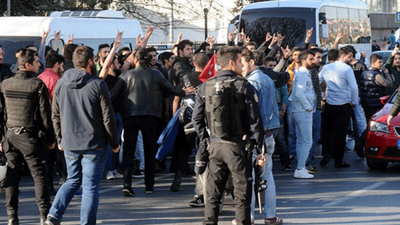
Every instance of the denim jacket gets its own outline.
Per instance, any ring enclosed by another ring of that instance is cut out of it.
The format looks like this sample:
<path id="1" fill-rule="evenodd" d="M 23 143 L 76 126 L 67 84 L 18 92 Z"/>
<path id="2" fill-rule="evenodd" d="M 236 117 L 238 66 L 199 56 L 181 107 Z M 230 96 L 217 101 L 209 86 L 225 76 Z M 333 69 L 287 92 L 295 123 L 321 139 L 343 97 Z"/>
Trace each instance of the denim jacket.
<path id="1" fill-rule="evenodd" d="M 276 95 L 276 92 L 274 83 L 270 77 L 257 68 L 250 73 L 246 78 L 255 88 L 258 99 L 259 106 L 262 117 L 264 129 L 265 131 L 270 130 L 276 129 L 280 127 L 279 117 L 279 113 Z"/>
<path id="2" fill-rule="evenodd" d="M 301 67 L 297 73 L 295 75 L 294 81 L 293 83 L 292 92 L 289 98 L 291 102 L 292 106 L 292 112 L 303 112 L 308 110 L 312 110 L 315 111 L 316 103 L 316 98 L 314 90 L 313 85 L 309 71 L 305 68 Z"/>

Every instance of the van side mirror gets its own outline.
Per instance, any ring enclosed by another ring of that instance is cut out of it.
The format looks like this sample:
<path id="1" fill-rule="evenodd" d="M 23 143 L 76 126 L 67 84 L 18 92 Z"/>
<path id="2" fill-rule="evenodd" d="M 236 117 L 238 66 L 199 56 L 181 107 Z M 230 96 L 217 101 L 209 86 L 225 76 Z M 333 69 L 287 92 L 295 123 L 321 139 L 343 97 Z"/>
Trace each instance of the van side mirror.
<path id="1" fill-rule="evenodd" d="M 327 24 L 322 24 L 320 25 L 321 31 L 321 38 L 327 39 L 329 35 L 328 33 L 329 27 L 329 25 Z"/>

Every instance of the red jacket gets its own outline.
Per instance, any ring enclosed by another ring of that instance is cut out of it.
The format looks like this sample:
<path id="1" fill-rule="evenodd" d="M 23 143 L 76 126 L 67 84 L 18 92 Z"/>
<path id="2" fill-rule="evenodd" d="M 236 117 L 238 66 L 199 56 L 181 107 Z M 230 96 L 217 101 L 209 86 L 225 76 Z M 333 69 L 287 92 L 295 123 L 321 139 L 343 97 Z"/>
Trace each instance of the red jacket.
<path id="1" fill-rule="evenodd" d="M 48 68 L 46 68 L 43 73 L 42 73 L 37 77 L 42 80 L 46 86 L 49 92 L 50 101 L 52 101 L 53 97 L 54 90 L 57 82 L 61 77 L 58 73 L 54 72 L 52 69 Z"/>

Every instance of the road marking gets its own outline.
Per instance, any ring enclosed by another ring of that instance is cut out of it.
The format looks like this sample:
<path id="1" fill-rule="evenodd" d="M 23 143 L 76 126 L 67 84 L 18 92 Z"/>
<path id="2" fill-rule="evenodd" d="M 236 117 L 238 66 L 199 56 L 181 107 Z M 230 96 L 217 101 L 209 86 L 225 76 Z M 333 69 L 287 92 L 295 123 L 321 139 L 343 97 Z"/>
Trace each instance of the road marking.
<path id="1" fill-rule="evenodd" d="M 351 193 L 344 197 L 338 199 L 329 203 L 325 204 L 324 207 L 335 206 L 341 203 L 353 198 L 361 195 L 370 190 L 372 190 L 376 188 L 385 184 L 387 182 L 378 182 L 359 190 L 355 191 Z"/>

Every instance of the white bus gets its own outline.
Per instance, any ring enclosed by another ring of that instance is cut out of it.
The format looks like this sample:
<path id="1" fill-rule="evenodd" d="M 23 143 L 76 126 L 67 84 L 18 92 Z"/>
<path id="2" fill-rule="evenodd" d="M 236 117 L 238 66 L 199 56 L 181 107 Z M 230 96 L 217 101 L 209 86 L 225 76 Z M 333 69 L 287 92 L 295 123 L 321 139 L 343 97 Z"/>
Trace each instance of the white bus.
<path id="1" fill-rule="evenodd" d="M 371 52 L 371 28 L 367 10 L 367 6 L 364 2 L 356 0 L 304 0 L 300 1 L 290 0 L 281 0 L 279 1 L 270 1 L 251 4 L 243 8 L 240 15 L 238 31 L 241 32 L 243 28 L 245 33 L 259 45 L 265 41 L 265 36 L 267 32 L 274 33 L 280 33 L 285 37 L 283 45 L 296 46 L 304 46 L 306 29 L 315 28 L 310 43 L 314 43 L 323 48 L 327 49 L 331 49 L 336 37 L 340 33 L 344 33 L 344 38 L 340 41 L 340 46 L 350 44 L 354 46 L 358 52 L 363 51 L 367 53 L 367 60 Z"/>
<path id="2" fill-rule="evenodd" d="M 136 37 L 143 34 L 138 20 L 125 19 L 120 11 L 103 10 L 103 11 L 96 10 L 94 11 L 69 11 L 53 12 L 49 17 L 0 17 L 0 44 L 4 47 L 5 54 L 3 62 L 12 64 L 16 62 L 15 53 L 19 48 L 23 48 L 28 45 L 40 46 L 41 38 L 44 31 L 50 28 L 51 30 L 45 42 L 46 45 L 52 46 L 54 39 L 54 32 L 61 30 L 61 37 L 59 50 L 66 41 L 69 35 L 74 35 L 74 43 L 80 45 L 86 45 L 92 47 L 97 53 L 98 45 L 106 43 L 110 44 L 114 41 L 118 31 L 123 31 L 122 45 L 133 49 L 136 42 Z"/>

